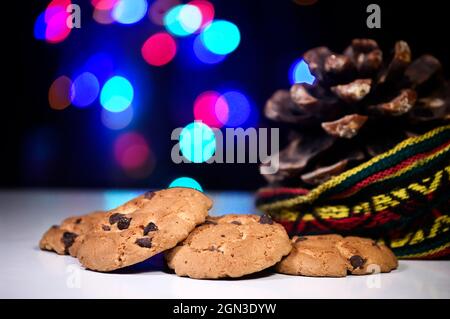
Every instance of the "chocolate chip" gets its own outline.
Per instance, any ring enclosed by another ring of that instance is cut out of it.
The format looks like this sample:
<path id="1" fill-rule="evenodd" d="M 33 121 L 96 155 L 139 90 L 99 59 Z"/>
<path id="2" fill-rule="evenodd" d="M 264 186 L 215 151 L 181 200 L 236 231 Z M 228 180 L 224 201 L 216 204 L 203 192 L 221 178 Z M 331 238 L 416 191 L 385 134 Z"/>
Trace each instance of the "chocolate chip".
<path id="1" fill-rule="evenodd" d="M 116 213 L 112 214 L 109 218 L 109 223 L 112 225 L 118 222 L 124 215 L 119 213 Z"/>
<path id="2" fill-rule="evenodd" d="M 216 251 L 217 250 L 216 247 L 212 246 L 211 246 L 207 249 L 210 251 Z"/>
<path id="3" fill-rule="evenodd" d="M 61 226 L 57 225 L 52 225 L 51 228 L 53 229 L 57 229 Z"/>
<path id="4" fill-rule="evenodd" d="M 147 191 L 144 195 L 144 198 L 149 199 L 151 199 L 156 195 L 155 192 L 151 191 Z"/>
<path id="5" fill-rule="evenodd" d="M 231 224 L 240 225 L 241 225 L 243 224 L 239 221 L 232 221 Z"/>
<path id="6" fill-rule="evenodd" d="M 130 224 L 131 220 L 131 218 L 128 218 L 123 216 L 123 217 L 120 218 L 117 223 L 117 226 L 119 230 L 123 230 L 128 228 Z"/>
<path id="7" fill-rule="evenodd" d="M 82 220 L 83 219 L 79 218 L 75 221 L 75 224 L 80 224 Z"/>
<path id="8" fill-rule="evenodd" d="M 259 223 L 262 224 L 267 224 L 272 225 L 273 223 L 273 221 L 270 216 L 265 214 L 260 217 Z"/>
<path id="9" fill-rule="evenodd" d="M 305 241 L 309 238 L 305 237 L 301 236 L 303 237 L 298 237 L 295 242 L 297 243 L 300 242 Z"/>
<path id="10" fill-rule="evenodd" d="M 70 232 L 64 232 L 62 237 L 61 240 L 64 245 L 66 254 L 70 254 L 69 253 L 68 249 L 72 246 L 75 240 L 78 235 L 74 233 Z"/>
<path id="11" fill-rule="evenodd" d="M 146 237 L 144 238 L 140 238 L 136 239 L 135 243 L 139 246 L 145 248 L 151 248 L 152 246 L 152 238 Z"/>
<path id="12" fill-rule="evenodd" d="M 217 225 L 217 222 L 211 220 L 207 220 L 203 223 L 206 225 Z"/>
<path id="13" fill-rule="evenodd" d="M 110 231 L 111 230 L 110 226 L 106 225 L 102 225 L 103 232 L 104 231 Z"/>
<path id="14" fill-rule="evenodd" d="M 350 258 L 350 262 L 352 266 L 354 269 L 358 268 L 362 268 L 363 264 L 364 266 L 365 261 L 362 257 L 358 255 L 355 255 Z"/>
<path id="15" fill-rule="evenodd" d="M 144 230 L 143 235 L 146 236 L 149 232 L 153 231 L 157 231 L 158 229 L 157 225 L 155 223 L 151 222 L 144 228 Z"/>

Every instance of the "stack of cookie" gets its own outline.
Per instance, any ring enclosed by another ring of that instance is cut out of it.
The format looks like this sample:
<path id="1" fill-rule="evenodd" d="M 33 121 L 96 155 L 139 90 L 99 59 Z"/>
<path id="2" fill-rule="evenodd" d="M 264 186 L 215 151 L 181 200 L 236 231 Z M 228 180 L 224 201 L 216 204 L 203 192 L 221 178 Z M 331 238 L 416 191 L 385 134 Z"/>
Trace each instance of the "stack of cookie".
<path id="1" fill-rule="evenodd" d="M 284 228 L 267 216 L 245 215 L 227 215 L 220 217 L 209 217 L 208 212 L 213 202 L 203 193 L 187 188 L 171 188 L 164 190 L 146 193 L 110 211 L 104 212 L 95 212 L 83 216 L 66 218 L 59 226 L 52 226 L 44 235 L 39 244 L 41 249 L 76 257 L 85 268 L 98 271 L 108 272 L 136 264 L 162 252 L 166 252 L 165 256 L 169 267 L 175 270 L 177 275 L 195 278 L 207 278 L 242 277 L 274 266 L 278 272 L 295 275 L 318 276 L 344 276 L 348 273 L 357 274 L 364 274 L 376 271 L 387 272 L 397 267 L 397 260 L 389 249 L 370 240 L 353 237 L 343 238 L 337 235 L 298 237 L 290 240 Z M 380 266 L 373 270 L 370 265 Z"/>

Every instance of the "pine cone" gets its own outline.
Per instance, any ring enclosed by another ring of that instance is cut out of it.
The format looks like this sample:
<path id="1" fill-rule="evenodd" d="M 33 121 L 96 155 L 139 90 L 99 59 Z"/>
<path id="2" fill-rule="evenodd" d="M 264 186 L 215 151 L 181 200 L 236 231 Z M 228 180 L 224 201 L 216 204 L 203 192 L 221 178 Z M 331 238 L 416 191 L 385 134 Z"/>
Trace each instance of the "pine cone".
<path id="1" fill-rule="evenodd" d="M 318 47 L 305 53 L 303 58 L 316 78 L 314 85 L 294 84 L 289 91 L 279 89 L 266 103 L 265 114 L 270 120 L 287 124 L 291 131 L 288 147 L 279 152 L 280 168 L 276 175 L 264 175 L 270 183 L 291 186 L 312 186 L 317 185 L 338 174 L 389 149 L 396 144 L 408 137 L 420 134 L 450 120 L 450 83 L 444 79 L 441 64 L 436 58 L 430 55 L 424 55 L 412 62 L 410 48 L 406 42 L 400 40 L 396 43 L 390 62 L 384 63 L 383 54 L 376 42 L 370 39 L 355 39 L 343 54 L 335 54 L 325 47 Z"/>

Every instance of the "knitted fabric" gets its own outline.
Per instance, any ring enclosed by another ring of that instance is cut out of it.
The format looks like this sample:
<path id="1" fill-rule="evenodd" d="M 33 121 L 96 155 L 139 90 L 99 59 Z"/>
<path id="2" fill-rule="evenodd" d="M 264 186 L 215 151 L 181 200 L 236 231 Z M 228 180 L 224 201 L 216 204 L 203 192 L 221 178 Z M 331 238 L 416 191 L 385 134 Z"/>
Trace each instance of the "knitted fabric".
<path id="1" fill-rule="evenodd" d="M 331 233 L 369 237 L 385 243 L 401 258 L 428 259 L 450 256 L 450 124 L 433 130 L 423 135 L 405 140 L 387 152 L 375 157 L 368 161 L 331 179 L 312 190 L 293 188 L 268 188 L 260 189 L 257 194 L 257 206 L 283 225 L 291 235 L 305 235 Z"/>

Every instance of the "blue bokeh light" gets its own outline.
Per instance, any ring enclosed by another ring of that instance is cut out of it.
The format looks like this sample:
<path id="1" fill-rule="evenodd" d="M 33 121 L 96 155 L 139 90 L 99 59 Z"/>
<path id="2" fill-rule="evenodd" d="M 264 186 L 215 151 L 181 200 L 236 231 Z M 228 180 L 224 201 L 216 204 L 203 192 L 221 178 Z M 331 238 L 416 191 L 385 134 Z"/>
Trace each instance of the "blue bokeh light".
<path id="1" fill-rule="evenodd" d="M 227 103 L 228 107 L 228 116 L 226 120 L 222 123 L 228 127 L 239 127 L 245 123 L 246 123 L 250 116 L 251 112 L 251 106 L 249 101 L 247 97 L 243 93 L 236 91 L 228 91 L 221 95 Z M 223 120 L 219 118 L 219 120 Z"/>
<path id="2" fill-rule="evenodd" d="M 72 84 L 71 91 L 71 98 L 72 104 L 78 107 L 85 107 L 93 103 L 97 97 L 99 93 L 100 86 L 98 80 L 95 75 L 89 72 L 84 72 L 76 77 Z"/>
<path id="3" fill-rule="evenodd" d="M 132 24 L 137 22 L 141 20 L 146 14 L 148 6 L 147 0 L 120 0 L 114 7 L 112 12 L 112 16 L 114 20 L 122 24 Z"/>
<path id="4" fill-rule="evenodd" d="M 84 70 L 93 73 L 101 83 L 102 83 L 113 75 L 114 71 L 114 62 L 109 54 L 103 52 L 99 52 L 91 56 L 87 61 L 84 66 Z"/>
<path id="5" fill-rule="evenodd" d="M 111 112 L 121 112 L 128 108 L 132 102 L 134 95 L 134 91 L 133 87 L 129 81 L 125 78 L 120 76 L 114 76 L 107 81 L 104 85 L 101 92 L 100 97 L 100 101 L 102 106 L 107 110 Z"/>
<path id="6" fill-rule="evenodd" d="M 38 40 L 45 40 L 46 27 L 46 23 L 45 18 L 46 12 L 44 11 L 37 17 L 34 26 L 34 37 Z"/>
<path id="7" fill-rule="evenodd" d="M 201 40 L 201 36 L 199 34 L 195 39 L 193 43 L 193 48 L 195 56 L 202 62 L 208 64 L 214 64 L 222 62 L 226 57 L 228 55 L 222 55 L 216 54 L 210 51 L 206 48 Z"/>
<path id="8" fill-rule="evenodd" d="M 101 120 L 104 126 L 112 130 L 120 130 L 126 128 L 130 124 L 133 119 L 134 115 L 134 111 L 132 105 L 121 112 L 111 112 L 103 108 L 101 114 Z"/>
<path id="9" fill-rule="evenodd" d="M 201 186 L 195 179 L 188 177 L 181 177 L 174 180 L 170 183 L 169 188 L 179 187 L 183 187 L 190 188 L 203 192 L 203 188 Z"/>
<path id="10" fill-rule="evenodd" d="M 180 37 L 189 35 L 197 31 L 201 27 L 202 19 L 201 11 L 195 6 L 187 4 L 188 5 L 178 5 L 169 10 L 164 17 L 164 24 L 167 30 L 172 34 Z"/>
<path id="11" fill-rule="evenodd" d="M 201 34 L 201 38 L 205 47 L 213 53 L 221 55 L 225 55 L 230 53 L 234 51 L 238 46 L 240 42 L 240 33 L 238 27 L 234 24 L 228 21 L 222 20 L 215 20 L 204 29 Z"/>
<path id="12" fill-rule="evenodd" d="M 205 162 L 213 156 L 215 152 L 216 148 L 216 140 L 214 132 L 209 126 L 205 124 L 200 121 L 194 121 L 183 128 L 180 134 L 179 141 L 180 149 L 181 153 L 185 158 L 194 163 L 201 163 Z"/>
<path id="13" fill-rule="evenodd" d="M 313 84 L 316 78 L 315 77 L 310 71 L 308 64 L 302 59 L 300 59 L 293 64 L 290 70 L 290 78 L 291 84 L 299 83 L 306 83 L 310 85 Z"/>

